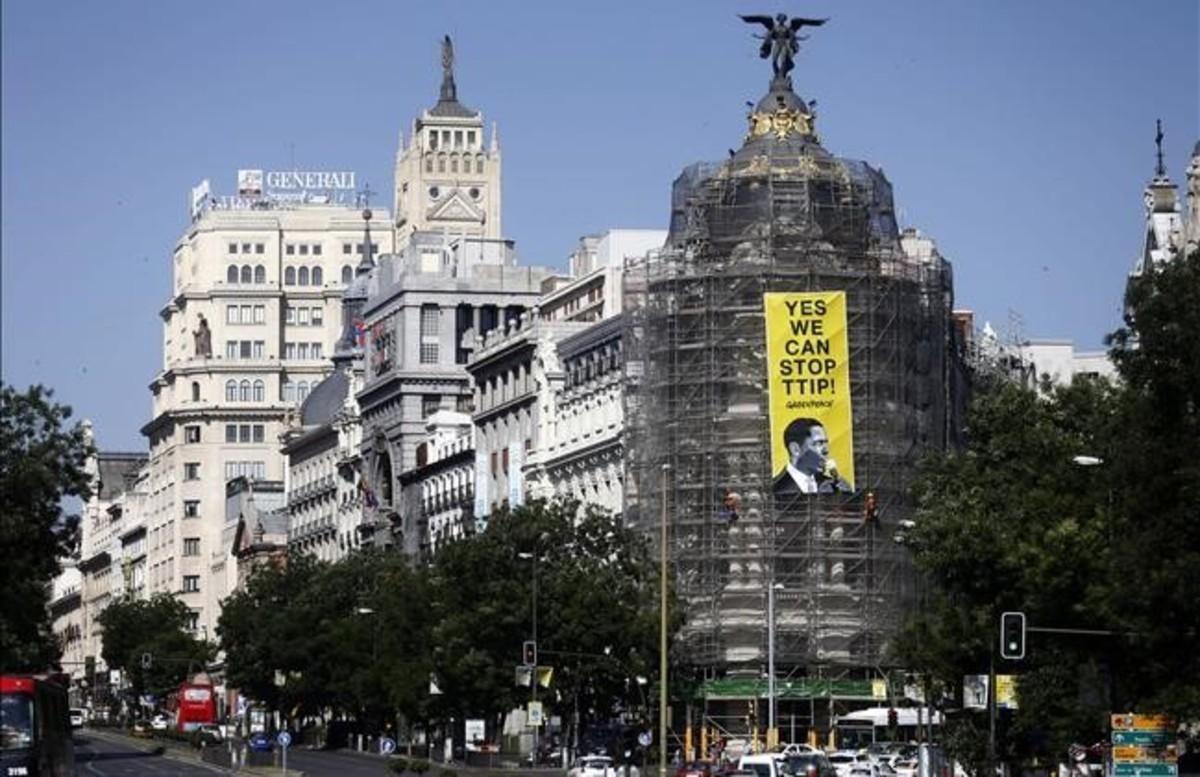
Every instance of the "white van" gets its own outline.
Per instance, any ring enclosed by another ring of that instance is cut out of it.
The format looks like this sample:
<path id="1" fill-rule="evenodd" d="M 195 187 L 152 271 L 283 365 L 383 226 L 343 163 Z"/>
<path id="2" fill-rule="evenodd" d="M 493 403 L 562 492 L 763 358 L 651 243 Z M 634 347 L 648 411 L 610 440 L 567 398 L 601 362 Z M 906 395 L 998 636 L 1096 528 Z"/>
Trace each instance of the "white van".
<path id="1" fill-rule="evenodd" d="M 86 719 L 86 711 L 82 708 L 69 708 L 69 717 L 70 727 L 73 729 L 79 729 L 83 727 Z"/>
<path id="2" fill-rule="evenodd" d="M 766 753 L 762 754 L 744 755 L 738 760 L 737 767 L 739 771 L 753 771 L 757 777 L 790 777 L 790 773 L 787 768 L 784 756 L 779 753 Z"/>

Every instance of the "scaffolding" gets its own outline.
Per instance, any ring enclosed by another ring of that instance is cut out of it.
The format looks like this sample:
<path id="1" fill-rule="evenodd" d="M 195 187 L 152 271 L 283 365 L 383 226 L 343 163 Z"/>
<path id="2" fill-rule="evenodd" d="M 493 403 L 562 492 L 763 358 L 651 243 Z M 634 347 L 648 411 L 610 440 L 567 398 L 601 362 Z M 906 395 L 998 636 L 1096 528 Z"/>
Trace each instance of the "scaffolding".
<path id="1" fill-rule="evenodd" d="M 780 682 L 824 688 L 830 714 L 840 681 L 844 699 L 870 698 L 870 679 L 879 677 L 889 640 L 917 594 L 907 551 L 891 540 L 899 521 L 912 517 L 910 488 L 918 458 L 952 439 L 952 290 L 950 266 L 938 257 L 909 257 L 902 247 L 893 211 L 891 186 L 880 171 L 863 162 L 834 158 L 818 144 L 807 106 L 778 80 L 752 114 L 747 143 L 725 162 L 693 164 L 674 183 L 670 234 L 663 250 L 626 265 L 627 441 L 626 519 L 657 541 L 660 510 L 666 505 L 669 545 L 678 594 L 688 611 L 672 657 L 700 669 L 710 683 L 707 698 L 722 697 L 731 704 L 706 706 L 710 720 L 731 733 L 754 727 L 752 708 L 719 692 L 715 683 L 763 678 L 768 667 L 767 591 L 774 590 L 776 676 Z M 763 303 L 764 292 L 835 291 L 846 292 L 856 492 L 779 500 L 773 495 Z M 808 732 L 822 717 L 811 692 L 792 706 L 793 729 L 798 711 Z M 763 121 L 786 112 L 796 119 L 787 133 Z M 732 521 L 722 502 L 731 491 L 741 497 L 739 515 Z M 877 520 L 866 519 L 865 494 L 874 494 Z M 745 696 L 752 705 L 761 693 Z"/>

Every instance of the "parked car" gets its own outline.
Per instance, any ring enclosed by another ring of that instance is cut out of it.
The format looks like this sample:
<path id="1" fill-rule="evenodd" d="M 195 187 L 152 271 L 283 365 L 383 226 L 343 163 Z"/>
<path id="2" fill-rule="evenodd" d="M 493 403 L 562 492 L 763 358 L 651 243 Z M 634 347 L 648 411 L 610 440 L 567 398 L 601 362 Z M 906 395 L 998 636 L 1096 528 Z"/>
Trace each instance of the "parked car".
<path id="1" fill-rule="evenodd" d="M 151 728 L 155 731 L 166 731 L 170 725 L 170 718 L 164 714 L 161 713 L 154 715 L 150 722 Z"/>
<path id="2" fill-rule="evenodd" d="M 70 727 L 73 729 L 77 729 L 82 728 L 86 719 L 86 711 L 82 708 L 69 708 L 69 717 Z"/>
<path id="3" fill-rule="evenodd" d="M 848 777 L 852 766 L 862 763 L 870 763 L 870 758 L 866 753 L 861 751 L 847 750 L 839 750 L 829 754 L 829 759 L 840 777 Z"/>
<path id="4" fill-rule="evenodd" d="M 782 754 L 789 756 L 804 753 L 819 753 L 824 752 L 817 748 L 805 743 L 792 743 L 790 744 L 784 744 L 781 749 Z"/>
<path id="5" fill-rule="evenodd" d="M 576 761 L 575 765 L 568 771 L 567 777 L 625 777 L 625 765 L 615 765 L 611 757 L 600 755 L 591 755 L 582 757 Z M 629 770 L 630 777 L 638 777 L 640 771 L 635 767 L 630 765 Z"/>
<path id="6" fill-rule="evenodd" d="M 778 753 L 744 755 L 738 760 L 737 769 L 753 771 L 759 777 L 790 777 L 790 772 L 785 757 Z"/>
<path id="7" fill-rule="evenodd" d="M 255 732 L 248 737 L 247 741 L 247 745 L 250 750 L 256 752 L 271 752 L 274 744 L 273 740 L 269 735 L 264 732 Z"/>
<path id="8" fill-rule="evenodd" d="M 901 758 L 893 762 L 892 766 L 898 777 L 915 777 L 918 771 L 918 759 L 914 757 L 909 758 Z"/>
<path id="9" fill-rule="evenodd" d="M 675 773 L 675 777 L 713 777 L 715 768 L 711 761 L 698 760 L 685 763 L 677 767 Z"/>
<path id="10" fill-rule="evenodd" d="M 838 777 L 838 772 L 825 754 L 819 751 L 790 754 L 786 760 L 791 773 L 797 777 Z"/>

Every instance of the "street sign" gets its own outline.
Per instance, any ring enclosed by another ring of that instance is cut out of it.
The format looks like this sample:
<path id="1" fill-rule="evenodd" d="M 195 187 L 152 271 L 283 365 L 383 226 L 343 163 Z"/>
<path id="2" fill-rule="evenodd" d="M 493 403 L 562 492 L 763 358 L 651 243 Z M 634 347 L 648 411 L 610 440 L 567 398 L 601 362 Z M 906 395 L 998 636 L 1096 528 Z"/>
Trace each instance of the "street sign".
<path id="1" fill-rule="evenodd" d="M 1125 713 L 1111 714 L 1111 727 L 1115 730 L 1142 730 L 1167 731 L 1175 729 L 1171 720 L 1167 715 L 1158 715 Z"/>
<path id="2" fill-rule="evenodd" d="M 381 754 L 385 755 L 389 755 L 395 751 L 396 747 L 396 742 L 390 738 L 384 737 L 379 742 L 379 749 Z"/>
<path id="3" fill-rule="evenodd" d="M 1177 764 L 1171 763 L 1113 763 L 1113 777 L 1178 777 L 1178 769 Z"/>
<path id="4" fill-rule="evenodd" d="M 290 746 L 292 740 L 289 732 L 285 731 L 281 731 L 277 736 L 277 743 L 285 749 Z"/>
<path id="5" fill-rule="evenodd" d="M 1117 746 L 1146 746 L 1165 745 L 1176 741 L 1176 734 L 1166 731 L 1128 730 L 1130 731 L 1114 730 L 1112 734 L 1112 745 Z"/>
<path id="6" fill-rule="evenodd" d="M 543 723 L 543 707 L 541 702 L 535 701 L 530 701 L 527 710 L 528 725 L 531 727 L 540 727 Z"/>

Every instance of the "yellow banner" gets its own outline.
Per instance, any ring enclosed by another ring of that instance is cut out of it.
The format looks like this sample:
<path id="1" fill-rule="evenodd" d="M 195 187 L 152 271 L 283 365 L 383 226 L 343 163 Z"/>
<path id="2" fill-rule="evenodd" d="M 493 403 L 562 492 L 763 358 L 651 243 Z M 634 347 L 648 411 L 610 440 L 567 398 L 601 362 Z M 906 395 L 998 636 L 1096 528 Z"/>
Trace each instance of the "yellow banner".
<path id="1" fill-rule="evenodd" d="M 1016 691 L 1016 675 L 996 675 L 996 705 L 1001 708 L 1010 709 L 1018 709 Z"/>
<path id="2" fill-rule="evenodd" d="M 772 470 L 775 474 L 774 491 L 777 497 L 854 491 L 854 469 L 845 292 L 793 292 L 764 294 Z"/>

